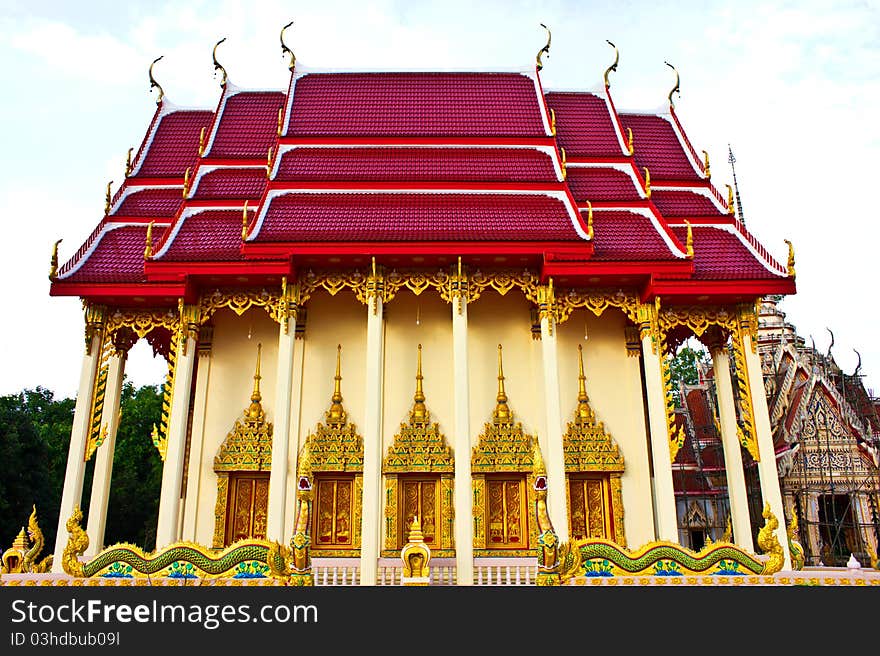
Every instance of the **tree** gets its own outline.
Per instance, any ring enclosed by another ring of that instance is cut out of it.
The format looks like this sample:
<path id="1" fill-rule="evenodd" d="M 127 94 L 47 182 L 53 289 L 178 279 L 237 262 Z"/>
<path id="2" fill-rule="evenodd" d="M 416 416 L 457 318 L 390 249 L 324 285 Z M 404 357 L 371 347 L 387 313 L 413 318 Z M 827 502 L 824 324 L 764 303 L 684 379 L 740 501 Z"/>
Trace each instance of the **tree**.
<path id="1" fill-rule="evenodd" d="M 708 366 L 708 359 L 705 350 L 692 348 L 691 346 L 685 345 L 678 349 L 675 355 L 670 357 L 671 387 L 672 394 L 677 406 L 681 404 L 680 392 L 681 384 L 692 385 L 699 383 L 699 369 Z"/>

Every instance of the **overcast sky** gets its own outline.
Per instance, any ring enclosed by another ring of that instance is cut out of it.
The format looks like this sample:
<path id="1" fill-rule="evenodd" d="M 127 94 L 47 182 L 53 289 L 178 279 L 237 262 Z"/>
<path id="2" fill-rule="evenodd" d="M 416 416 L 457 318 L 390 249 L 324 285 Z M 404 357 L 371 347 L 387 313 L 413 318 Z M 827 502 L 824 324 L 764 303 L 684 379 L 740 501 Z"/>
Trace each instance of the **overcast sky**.
<path id="1" fill-rule="evenodd" d="M 787 260 L 786 238 L 795 243 L 798 293 L 780 306 L 801 334 L 824 352 L 835 334 L 834 355 L 844 370 L 852 374 L 860 351 L 867 386 L 880 394 L 880 315 L 877 298 L 878 163 L 880 156 L 880 4 L 865 1 L 727 2 L 665 3 L 654 1 L 549 2 L 351 2 L 337 1 L 35 2 L 0 0 L 0 146 L 0 210 L 6 230 L 2 263 L 6 309 L 1 326 L 4 358 L 0 372 L 0 395 L 42 385 L 62 397 L 76 394 L 83 346 L 83 322 L 79 299 L 49 297 L 47 276 L 52 242 L 61 237 L 60 263 L 71 257 L 101 218 L 107 181 L 122 182 L 126 150 L 139 145 L 156 105 L 146 76 L 150 61 L 163 54 L 154 71 L 169 100 L 179 105 L 215 108 L 220 89 L 210 58 L 215 42 L 227 37 L 217 54 L 234 84 L 246 88 L 286 88 L 289 74 L 277 40 L 282 25 L 296 21 L 285 37 L 303 67 L 347 69 L 475 69 L 531 66 L 546 37 L 541 22 L 552 28 L 552 49 L 541 74 L 544 89 L 593 89 L 614 57 L 606 38 L 620 48 L 620 65 L 611 78 L 611 93 L 619 110 L 664 108 L 675 77 L 664 61 L 674 64 L 682 77 L 675 107 L 696 149 L 709 151 L 713 180 L 721 190 L 733 180 L 727 160 L 728 142 L 733 146 L 746 225 L 782 264 Z M 160 383 L 166 366 L 142 342 L 133 352 L 127 370 L 135 384 Z"/>

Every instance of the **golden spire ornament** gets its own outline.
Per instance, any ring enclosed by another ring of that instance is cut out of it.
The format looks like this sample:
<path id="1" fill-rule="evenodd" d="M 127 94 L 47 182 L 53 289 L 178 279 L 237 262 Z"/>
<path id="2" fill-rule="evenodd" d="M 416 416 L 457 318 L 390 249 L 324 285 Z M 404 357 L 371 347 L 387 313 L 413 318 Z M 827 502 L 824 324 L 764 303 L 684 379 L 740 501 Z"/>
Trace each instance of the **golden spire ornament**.
<path id="1" fill-rule="evenodd" d="M 594 423 L 594 414 L 589 404 L 589 398 L 586 391 L 585 382 L 586 379 L 584 371 L 583 358 L 583 347 L 579 343 L 578 348 L 579 376 L 578 377 L 578 402 L 576 419 L 581 423 Z"/>
<path id="2" fill-rule="evenodd" d="M 509 422 L 511 418 L 510 411 L 508 405 L 508 399 L 505 390 L 502 357 L 502 345 L 498 343 L 498 393 L 496 399 L 496 407 L 493 416 L 495 423 Z"/>
<path id="3" fill-rule="evenodd" d="M 411 415 L 413 422 L 425 422 L 427 419 L 427 410 L 425 404 L 425 397 L 423 389 L 422 360 L 422 344 L 418 345 L 416 388 L 413 409 Z"/>
<path id="4" fill-rule="evenodd" d="M 327 423 L 339 425 L 344 424 L 346 420 L 346 415 L 342 405 L 343 398 L 341 394 L 341 343 L 337 347 L 337 352 L 336 371 L 334 379 L 334 391 L 331 400 L 331 405 L 327 415 Z"/>
<path id="5" fill-rule="evenodd" d="M 246 419 L 252 421 L 261 421 L 264 417 L 264 412 L 261 405 L 261 399 L 260 384 L 261 376 L 260 372 L 261 356 L 261 343 L 257 344 L 257 354 L 256 367 L 254 377 L 254 386 L 251 398 L 251 403 L 245 412 Z"/>

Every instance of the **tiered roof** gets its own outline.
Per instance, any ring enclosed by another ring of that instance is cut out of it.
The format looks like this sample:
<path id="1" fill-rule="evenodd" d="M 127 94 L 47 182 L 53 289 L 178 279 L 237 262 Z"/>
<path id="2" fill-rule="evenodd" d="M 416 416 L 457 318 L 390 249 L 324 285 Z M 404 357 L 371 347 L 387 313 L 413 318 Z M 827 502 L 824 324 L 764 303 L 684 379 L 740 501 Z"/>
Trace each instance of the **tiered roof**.
<path id="1" fill-rule="evenodd" d="M 132 166 L 94 233 L 54 277 L 51 294 L 79 296 L 118 305 L 175 301 L 209 284 L 270 283 L 311 269 L 366 266 L 370 258 L 394 268 L 450 265 L 459 257 L 473 267 L 533 268 L 560 286 L 635 287 L 645 299 L 661 292 L 667 303 L 739 301 L 770 293 L 793 293 L 794 281 L 736 219 L 687 138 L 671 105 L 668 113 L 617 113 L 608 90 L 544 93 L 537 69 L 485 72 L 324 72 L 295 69 L 287 91 L 241 89 L 224 79 L 216 111 L 183 109 L 162 99 Z M 686 247 L 688 222 L 692 228 L 694 255 Z"/>

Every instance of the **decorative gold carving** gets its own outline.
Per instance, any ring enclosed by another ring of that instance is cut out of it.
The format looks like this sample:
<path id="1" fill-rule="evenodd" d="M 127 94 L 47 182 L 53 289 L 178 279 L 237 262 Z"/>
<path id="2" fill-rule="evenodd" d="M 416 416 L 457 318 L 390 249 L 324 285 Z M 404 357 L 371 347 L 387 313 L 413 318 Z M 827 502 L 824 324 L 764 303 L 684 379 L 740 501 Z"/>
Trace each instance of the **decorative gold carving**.
<path id="1" fill-rule="evenodd" d="M 289 334 L 291 319 L 296 326 L 298 312 L 300 304 L 300 286 L 298 282 L 291 285 L 288 283 L 288 279 L 285 275 L 282 279 L 281 293 L 278 300 L 274 318 L 281 324 L 284 334 Z"/>
<path id="2" fill-rule="evenodd" d="M 694 251 L 693 232 L 691 223 L 689 221 L 685 221 L 687 227 L 686 248 L 686 255 L 687 259 L 694 259 Z"/>
<path id="3" fill-rule="evenodd" d="M 634 141 L 633 132 L 631 128 L 627 128 L 627 149 L 630 156 L 634 155 Z"/>
<path id="4" fill-rule="evenodd" d="M 105 195 L 105 201 L 104 212 L 107 216 L 110 212 L 112 199 L 111 194 L 111 187 L 114 181 L 110 180 L 107 184 Z"/>
<path id="5" fill-rule="evenodd" d="M 557 134 L 556 121 L 556 117 L 554 109 L 550 108 L 549 110 L 550 114 L 550 128 L 551 136 L 556 136 Z"/>
<path id="6" fill-rule="evenodd" d="M 38 562 L 37 560 L 42 552 L 44 545 L 44 537 L 37 520 L 36 508 L 34 504 L 28 522 L 27 533 L 23 527 L 11 546 L 2 555 L 2 565 L 0 565 L 0 573 L 44 573 L 50 571 L 54 559 L 52 553 Z"/>
<path id="7" fill-rule="evenodd" d="M 727 210 L 729 215 L 733 215 L 735 213 L 734 202 L 734 191 L 731 185 L 727 184 Z"/>
<path id="8" fill-rule="evenodd" d="M 554 298 L 553 281 L 551 276 L 547 285 L 538 285 L 536 289 L 537 293 L 538 316 L 541 323 L 546 319 L 548 328 L 548 334 L 552 336 L 557 313 L 556 310 L 556 304 Z"/>
<path id="9" fill-rule="evenodd" d="M 639 322 L 639 300 L 634 293 L 621 290 L 602 290 L 569 289 L 555 293 L 556 319 L 557 323 L 563 323 L 568 319 L 574 309 L 582 307 L 588 309 L 596 316 L 600 316 L 609 307 L 615 307 L 624 312 L 628 318 L 634 322 Z"/>
<path id="10" fill-rule="evenodd" d="M 590 201 L 585 201 L 587 202 L 588 212 L 587 231 L 587 235 L 589 240 L 593 240 L 594 236 L 593 213 L 592 205 Z"/>
<path id="11" fill-rule="evenodd" d="M 161 104 L 164 96 L 164 92 L 162 88 L 159 84 L 155 79 L 153 75 L 153 68 L 155 64 L 163 58 L 163 56 L 159 56 L 152 62 L 150 66 L 148 71 L 148 75 L 150 83 L 150 92 L 152 92 L 153 88 L 158 88 L 158 95 L 156 100 L 156 104 L 159 105 Z"/>
<path id="12" fill-rule="evenodd" d="M 533 475 L 534 479 L 532 504 L 536 524 L 537 564 L 538 568 L 536 586 L 551 586 L 560 585 L 563 578 L 563 569 L 567 578 L 580 567 L 579 550 L 569 542 L 561 544 L 551 522 L 546 501 L 548 488 L 546 472 L 539 444 L 535 439 L 533 462 L 534 460 Z"/>
<path id="13" fill-rule="evenodd" d="M 767 575 L 773 574 L 781 570 L 784 564 L 785 556 L 784 551 L 775 532 L 778 528 L 779 524 L 778 520 L 770 509 L 769 503 L 765 503 L 762 514 L 762 516 L 765 520 L 765 524 L 759 530 L 756 542 L 758 547 L 768 556 L 763 569 L 762 574 Z"/>
<path id="14" fill-rule="evenodd" d="M 279 107 L 277 117 L 277 127 L 276 132 L 279 137 L 283 135 L 283 126 L 284 106 Z"/>
<path id="15" fill-rule="evenodd" d="M 698 337 L 702 336 L 709 327 L 716 326 L 727 332 L 732 333 L 735 329 L 737 322 L 737 316 L 735 311 L 726 307 L 703 306 L 670 306 L 662 309 L 658 315 L 658 322 L 659 330 L 666 334 L 674 328 L 680 326 L 686 326 Z"/>
<path id="16" fill-rule="evenodd" d="M 686 438 L 686 434 L 683 426 L 676 426 L 675 413 L 675 402 L 672 394 L 671 381 L 672 374 L 670 365 L 671 355 L 667 353 L 665 331 L 661 328 L 658 332 L 658 351 L 664 395 L 667 430 L 670 452 L 670 462 L 674 462 L 676 457 Z"/>
<path id="17" fill-rule="evenodd" d="M 62 565 L 64 572 L 70 576 L 79 577 L 83 577 L 83 563 L 79 561 L 79 556 L 83 554 L 88 547 L 89 543 L 89 539 L 86 531 L 82 529 L 81 524 L 83 516 L 81 511 L 79 505 L 75 505 L 71 516 L 66 522 L 65 526 L 69 534 L 67 543 L 62 555 Z"/>
<path id="18" fill-rule="evenodd" d="M 214 532 L 212 540 L 212 547 L 216 549 L 223 548 L 225 541 L 225 529 L 227 522 L 228 489 L 229 479 L 229 472 L 221 471 L 217 473 L 217 494 L 215 504 L 215 523 Z"/>
<path id="19" fill-rule="evenodd" d="M 58 247 L 63 239 L 59 239 L 54 242 L 52 250 L 50 261 L 50 268 L 48 276 L 50 281 L 54 281 L 56 277 L 58 268 Z"/>
<path id="20" fill-rule="evenodd" d="M 102 340 L 101 353 L 96 376 L 93 384 L 91 400 L 90 429 L 84 459 L 86 463 L 105 439 L 107 434 L 107 428 L 106 424 L 102 427 L 101 423 L 106 392 L 106 385 L 109 372 L 109 361 L 114 349 L 109 331 L 104 330 Z"/>
<path id="21" fill-rule="evenodd" d="M 258 290 L 226 289 L 216 289 L 201 297 L 199 305 L 198 321 L 201 325 L 209 320 L 218 309 L 227 308 L 233 311 L 239 317 L 252 307 L 262 307 L 274 320 L 278 321 L 279 311 L 279 293 L 262 288 Z"/>
<path id="22" fill-rule="evenodd" d="M 200 157 L 204 156 L 207 144 L 206 133 L 206 126 L 202 126 L 200 130 L 198 148 L 198 154 Z"/>
<path id="23" fill-rule="evenodd" d="M 658 317 L 660 305 L 660 301 L 659 297 L 655 297 L 655 304 L 641 303 L 637 306 L 637 321 L 639 328 L 640 339 L 644 340 L 648 335 L 651 339 L 652 353 L 658 354 L 659 332 L 659 322 Z"/>
<path id="24" fill-rule="evenodd" d="M 154 424 L 151 435 L 153 444 L 157 449 L 164 463 L 167 447 L 167 441 L 169 426 L 169 420 L 174 390 L 174 385 L 176 374 L 176 366 L 180 336 L 179 331 L 172 331 L 171 336 L 171 341 L 168 354 L 168 372 L 162 388 L 163 398 L 159 425 Z"/>
<path id="25" fill-rule="evenodd" d="M 614 62 L 605 70 L 604 75 L 604 80 L 606 89 L 610 89 L 610 81 L 609 77 L 611 72 L 616 72 L 618 67 L 619 59 L 619 53 L 618 49 L 615 44 L 610 41 L 611 40 L 606 40 L 607 43 L 614 48 L 615 55 Z"/>
<path id="26" fill-rule="evenodd" d="M 626 324 L 624 328 L 627 357 L 639 357 L 641 354 L 641 345 L 638 326 Z"/>
<path id="27" fill-rule="evenodd" d="M 646 199 L 651 199 L 651 182 L 649 169 L 647 167 L 643 167 L 644 174 L 645 186 Z"/>
<path id="28" fill-rule="evenodd" d="M 561 159 L 560 164 L 561 176 L 563 181 L 567 179 L 567 163 L 566 152 L 564 147 L 560 147 L 560 153 Z"/>
<path id="29" fill-rule="evenodd" d="M 163 328 L 173 332 L 179 329 L 179 314 L 169 308 L 165 309 L 158 308 L 156 309 L 135 310 L 129 309 L 115 309 L 107 316 L 106 328 L 108 333 L 114 334 L 122 328 L 127 328 L 131 330 L 141 339 L 156 328 Z"/>
<path id="30" fill-rule="evenodd" d="M 220 86 L 224 89 L 227 83 L 227 73 L 224 67 L 217 61 L 216 53 L 218 46 L 224 42 L 227 39 L 224 37 L 217 42 L 214 47 L 212 53 L 214 67 L 215 71 L 215 76 L 218 69 L 221 73 L 221 77 Z"/>
<path id="31" fill-rule="evenodd" d="M 621 474 L 616 473 L 612 473 L 610 477 L 612 510 L 614 521 L 614 541 L 623 548 L 627 546 L 625 534 L 624 517 L 624 508 L 622 494 L 622 479 Z"/>
<path id="32" fill-rule="evenodd" d="M 266 170 L 266 178 L 271 180 L 271 175 L 272 169 L 274 162 L 274 155 L 275 151 L 274 147 L 270 145 L 268 148 Z"/>
<path id="33" fill-rule="evenodd" d="M 284 38 L 285 30 L 293 25 L 294 21 L 290 21 L 281 29 L 280 36 L 280 42 L 283 57 L 286 53 L 289 57 L 288 69 L 293 72 L 295 68 L 296 59 L 294 54 L 285 43 Z"/>
<path id="34" fill-rule="evenodd" d="M 552 35 L 549 29 L 544 23 L 539 24 L 547 31 L 547 42 L 539 51 L 536 56 L 536 67 L 538 71 L 542 70 L 543 66 L 542 57 L 545 53 L 549 58 L 549 53 L 551 42 Z"/>
<path id="35" fill-rule="evenodd" d="M 748 370 L 744 342 L 744 333 L 747 328 L 742 324 L 747 322 L 744 313 L 740 313 L 741 321 L 736 322 L 736 327 L 732 334 L 732 346 L 736 375 L 740 409 L 741 422 L 737 427 L 737 433 L 739 441 L 757 463 L 760 459 L 755 421 L 752 403 L 752 394 L 748 376 Z"/>
<path id="36" fill-rule="evenodd" d="M 793 279 L 796 277 L 795 264 L 795 257 L 794 248 L 792 242 L 786 239 L 784 240 L 788 247 L 787 272 L 788 276 Z"/>
<path id="37" fill-rule="evenodd" d="M 711 178 L 710 164 L 708 152 L 704 149 L 702 152 L 704 156 L 704 171 L 707 180 L 710 180 Z"/>
<path id="38" fill-rule="evenodd" d="M 674 104 L 672 98 L 673 94 L 680 92 L 680 78 L 677 69 L 666 60 L 665 64 L 672 69 L 675 73 L 675 84 L 668 94 L 670 109 L 674 109 Z"/>
<path id="39" fill-rule="evenodd" d="M 199 306 L 186 305 L 181 297 L 178 303 L 179 324 L 178 329 L 180 346 L 182 355 L 187 355 L 188 349 L 188 341 L 191 339 L 197 342 L 199 334 L 199 329 L 201 321 L 201 315 Z"/>
<path id="40" fill-rule="evenodd" d="M 419 517 L 415 516 L 410 527 L 408 541 L 401 551 L 400 556 L 403 562 L 402 583 L 406 586 L 429 586 L 431 552 L 430 548 L 424 543 Z"/>
<path id="41" fill-rule="evenodd" d="M 474 476 L 472 479 L 472 485 L 473 503 L 472 507 L 473 523 L 473 550 L 485 549 L 486 544 L 485 525 L 485 476 Z"/>
<path id="42" fill-rule="evenodd" d="M 155 221 L 150 221 L 147 227 L 145 242 L 144 259 L 147 260 L 152 256 L 152 234 L 153 228 Z"/>
<path id="43" fill-rule="evenodd" d="M 185 200 L 188 197 L 190 190 L 192 182 L 192 167 L 186 167 L 184 174 L 184 178 L 182 190 L 182 196 Z"/>

